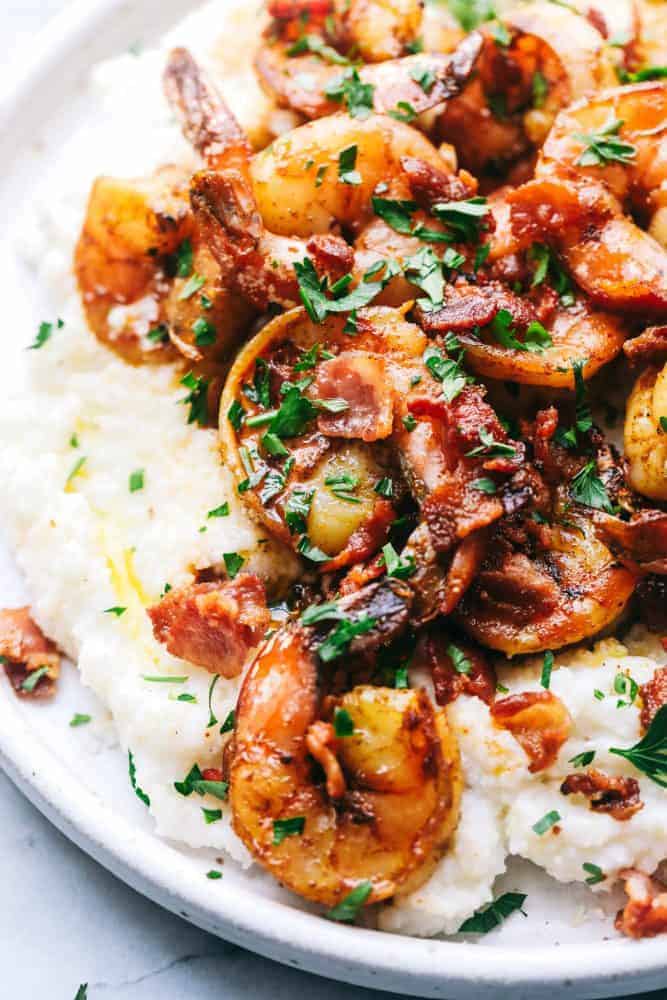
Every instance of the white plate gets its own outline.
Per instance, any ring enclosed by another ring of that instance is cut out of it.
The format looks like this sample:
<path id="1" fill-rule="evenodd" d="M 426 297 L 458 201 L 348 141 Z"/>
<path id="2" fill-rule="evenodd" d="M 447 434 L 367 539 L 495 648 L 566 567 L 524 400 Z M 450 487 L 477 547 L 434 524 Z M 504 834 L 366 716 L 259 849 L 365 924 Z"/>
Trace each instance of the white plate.
<path id="1" fill-rule="evenodd" d="M 0 683 L 0 753 L 4 768 L 26 795 L 73 841 L 134 888 L 204 929 L 279 961 L 348 982 L 425 997 L 475 998 L 604 997 L 659 988 L 667 979 L 664 939 L 634 943 L 614 939 L 603 942 L 600 930 L 572 929 L 573 901 L 582 890 L 541 882 L 542 912 L 481 944 L 414 939 L 336 925 L 301 909 L 255 871 L 243 873 L 227 862 L 223 881 L 206 881 L 203 874 L 216 863 L 211 852 L 192 852 L 156 839 L 143 809 L 127 792 L 126 764 L 103 725 L 85 735 L 66 726 L 73 711 L 85 711 L 94 703 L 73 669 L 66 671 L 56 703 L 41 707 L 18 702 L 5 682 Z M 63 144 L 77 123 L 93 112 L 79 92 L 87 71 L 97 60 L 125 50 L 138 39 L 152 40 L 194 6 L 186 0 L 78 0 L 33 41 L 30 60 L 20 59 L 5 74 L 0 99 L 3 170 L 0 186 L 1 218 L 10 220 L 29 196 L 54 141 Z M 13 247 L 0 242 L 0 265 L 3 277 L 3 361 L 0 378 L 12 370 L 6 359 L 26 340 L 41 312 L 40 291 L 29 285 Z M 0 607 L 23 601 L 21 582 L 7 554 L 0 551 Z M 535 880 L 535 873 L 527 865 L 520 869 L 521 887 Z M 96 718 L 105 713 L 96 705 Z"/>

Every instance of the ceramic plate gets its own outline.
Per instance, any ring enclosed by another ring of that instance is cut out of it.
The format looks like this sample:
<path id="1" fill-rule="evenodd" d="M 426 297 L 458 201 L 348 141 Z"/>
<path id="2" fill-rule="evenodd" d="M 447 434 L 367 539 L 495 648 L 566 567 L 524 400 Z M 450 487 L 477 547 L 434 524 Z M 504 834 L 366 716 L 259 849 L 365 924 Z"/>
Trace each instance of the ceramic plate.
<path id="1" fill-rule="evenodd" d="M 34 804 L 74 842 L 138 891 L 204 929 L 274 959 L 340 980 L 421 997 L 479 998 L 602 997 L 659 988 L 667 980 L 667 961 L 664 939 L 634 943 L 616 939 L 603 941 L 608 915 L 596 925 L 577 926 L 576 912 L 583 890 L 545 881 L 528 865 L 514 866 L 498 888 L 520 888 L 531 895 L 530 919 L 516 919 L 481 943 L 412 939 L 333 924 L 305 910 L 256 870 L 244 872 L 226 861 L 223 881 L 207 881 L 203 874 L 217 862 L 213 851 L 191 851 L 158 839 L 142 806 L 127 791 L 127 763 L 115 741 L 111 724 L 102 721 L 89 733 L 71 729 L 67 724 L 73 713 L 90 711 L 101 721 L 105 714 L 69 666 L 53 705 L 37 706 L 17 701 L 4 680 L 0 684 L 0 753 L 5 770 Z M 131 0 L 78 0 L 32 42 L 30 52 L 4 71 L 0 99 L 0 133 L 3 137 L 3 169 L 0 192 L 3 224 L 26 204 L 55 143 L 59 146 L 94 113 L 82 85 L 92 64 L 124 50 L 139 39 L 150 43 L 194 6 L 184 0 Z M 4 237 L 0 252 L 3 281 L 2 376 L 7 377 L 47 303 L 24 269 L 17 251 Z M 29 600 L 7 551 L 0 551 L 0 606 L 11 606 Z"/>

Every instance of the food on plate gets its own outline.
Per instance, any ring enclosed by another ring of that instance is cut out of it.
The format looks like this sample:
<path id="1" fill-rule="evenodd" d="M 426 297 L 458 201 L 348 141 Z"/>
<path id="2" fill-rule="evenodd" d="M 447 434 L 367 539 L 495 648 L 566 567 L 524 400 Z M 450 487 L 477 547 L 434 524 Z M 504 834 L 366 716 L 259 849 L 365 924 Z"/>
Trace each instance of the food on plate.
<path id="1" fill-rule="evenodd" d="M 27 356 L 26 380 L 3 408 L 3 517 L 33 595 L 33 606 L 0 613 L 0 656 L 18 695 L 54 695 L 62 649 L 113 712 L 139 808 L 148 806 L 162 835 L 253 863 L 332 919 L 417 935 L 486 933 L 531 899 L 495 888 L 509 857 L 525 858 L 562 883 L 581 883 L 606 911 L 620 933 L 635 939 L 667 932 L 665 873 L 667 816 L 667 230 L 666 226 L 667 16 L 648 2 L 593 3 L 447 3 L 272 0 L 261 17 L 239 17 L 254 53 L 239 61 L 209 36 L 220 27 L 216 4 L 199 16 L 203 41 L 181 27 L 160 50 L 101 69 L 118 126 L 132 101 L 116 92 L 127 73 L 141 142 L 103 140 L 84 170 L 90 192 L 63 241 L 62 268 L 37 240 L 41 277 L 55 270 L 60 319 L 43 323 Z M 49 203 L 42 242 L 58 231 Z"/>

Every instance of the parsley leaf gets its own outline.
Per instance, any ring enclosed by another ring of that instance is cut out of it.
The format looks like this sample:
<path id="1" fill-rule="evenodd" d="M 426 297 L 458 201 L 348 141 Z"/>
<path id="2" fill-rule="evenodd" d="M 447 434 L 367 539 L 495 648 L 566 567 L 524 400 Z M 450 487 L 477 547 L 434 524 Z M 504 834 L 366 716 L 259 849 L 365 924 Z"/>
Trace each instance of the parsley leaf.
<path id="1" fill-rule="evenodd" d="M 577 165 L 586 166 L 603 166 L 611 162 L 618 162 L 624 165 L 632 164 L 638 151 L 634 145 L 624 142 L 618 137 L 620 130 L 624 123 L 623 119 L 614 119 L 611 114 L 609 119 L 599 130 L 586 133 L 574 133 L 573 137 L 584 145 L 584 149 L 577 160 Z"/>
<path id="2" fill-rule="evenodd" d="M 577 767 L 587 767 L 592 763 L 596 755 L 596 751 L 584 751 L 567 761 Z"/>
<path id="3" fill-rule="evenodd" d="M 516 893 L 506 893 L 492 902 L 489 906 L 478 911 L 470 918 L 463 923 L 459 929 L 459 933 L 474 933 L 485 934 L 497 927 L 509 916 L 517 910 L 523 912 L 522 908 L 526 898 L 526 894 Z"/>
<path id="4" fill-rule="evenodd" d="M 562 819 L 557 810 L 552 810 L 547 813 L 532 826 L 532 830 L 539 836 L 543 835 Z"/>
<path id="5" fill-rule="evenodd" d="M 491 20 L 497 16 L 493 5 L 492 0 L 445 0 L 452 15 L 467 33 L 483 22 Z"/>
<path id="6" fill-rule="evenodd" d="M 531 322 L 526 331 L 523 342 L 518 339 L 512 326 L 513 318 L 509 310 L 501 309 L 490 323 L 490 331 L 498 342 L 503 346 L 509 349 L 541 353 L 548 347 L 552 346 L 552 339 L 548 331 L 538 322 Z"/>
<path id="7" fill-rule="evenodd" d="M 175 265 L 177 277 L 186 278 L 192 275 L 194 254 L 191 240 L 187 237 L 180 245 L 175 253 Z"/>
<path id="8" fill-rule="evenodd" d="M 461 358 L 445 358 L 437 348 L 431 345 L 424 351 L 423 361 L 433 377 L 442 384 L 442 392 L 446 402 L 452 402 L 461 392 L 469 380 L 461 365 Z"/>
<path id="9" fill-rule="evenodd" d="M 288 837 L 302 834 L 305 826 L 305 817 L 300 816 L 284 819 L 273 820 L 273 846 L 279 846 Z"/>
<path id="10" fill-rule="evenodd" d="M 75 713 L 69 723 L 70 728 L 76 728 L 87 724 L 91 722 L 92 716 L 88 714 Z"/>
<path id="11" fill-rule="evenodd" d="M 461 648 L 450 642 L 446 648 L 446 653 L 451 660 L 456 672 L 460 674 L 469 675 L 472 669 L 472 664 Z"/>
<path id="12" fill-rule="evenodd" d="M 326 913 L 326 918 L 340 922 L 352 922 L 356 917 L 358 912 L 368 899 L 372 892 L 372 882 L 366 881 L 356 886 L 342 901 Z"/>
<path id="13" fill-rule="evenodd" d="M 667 788 L 667 705 L 663 705 L 657 712 L 646 734 L 639 742 L 629 749 L 610 748 L 610 752 L 626 759 L 639 770 L 660 786 Z"/>
<path id="14" fill-rule="evenodd" d="M 374 88 L 372 84 L 362 82 L 358 72 L 356 68 L 346 70 L 341 76 L 329 82 L 324 89 L 324 94 L 330 99 L 344 103 L 351 117 L 361 120 L 367 119 L 373 110 L 374 94 Z"/>
<path id="15" fill-rule="evenodd" d="M 230 507 L 228 502 L 224 502 L 223 504 L 218 507 L 211 510 L 206 514 L 208 519 L 214 518 L 225 517 L 229 516 L 230 512 Z"/>
<path id="16" fill-rule="evenodd" d="M 605 880 L 606 878 L 605 874 L 599 866 L 589 862 L 587 862 L 582 864 L 582 868 L 585 872 L 589 873 L 589 877 L 584 880 L 589 885 L 595 885 Z"/>
<path id="17" fill-rule="evenodd" d="M 145 483 L 145 474 L 143 469 L 139 469 L 132 472 L 129 477 L 129 491 L 132 493 L 143 490 Z"/>
<path id="18" fill-rule="evenodd" d="M 400 234 L 413 235 L 412 215 L 417 209 L 417 203 L 410 200 L 396 200 L 373 196 L 371 200 L 373 209 L 376 215 L 383 219 L 390 227 Z"/>
<path id="19" fill-rule="evenodd" d="M 245 562 L 245 558 L 236 552 L 229 553 L 224 553 L 223 558 L 225 566 L 229 579 L 233 580 L 238 574 Z"/>
<path id="20" fill-rule="evenodd" d="M 377 625 L 377 619 L 369 616 L 363 616 L 355 621 L 345 618 L 341 619 L 338 624 L 321 644 L 318 649 L 318 654 L 323 663 L 329 663 L 347 651 L 353 639 L 369 632 Z"/>
<path id="21" fill-rule="evenodd" d="M 292 490 L 285 505 L 285 522 L 291 534 L 302 534 L 306 531 L 307 525 L 307 519 L 309 515 L 315 490 L 306 488 L 302 486 L 298 486 Z"/>
<path id="22" fill-rule="evenodd" d="M 311 53 L 317 55 L 324 61 L 338 65 L 349 65 L 349 60 L 332 47 L 326 44 L 322 38 L 315 34 L 304 34 L 287 49 L 287 55 L 293 57 L 305 53 Z"/>
<path id="23" fill-rule="evenodd" d="M 336 707 L 334 714 L 334 729 L 336 737 L 343 738 L 353 735 L 355 730 L 354 723 L 348 711 L 344 708 Z"/>
<path id="24" fill-rule="evenodd" d="M 583 505 L 613 514 L 613 506 L 602 480 L 597 476 L 595 463 L 592 459 L 572 479 L 570 485 L 570 493 L 575 500 Z"/>
<path id="25" fill-rule="evenodd" d="M 495 440 L 493 436 L 486 428 L 482 427 L 479 432 L 479 437 L 481 444 L 477 447 L 466 453 L 466 457 L 475 457 L 483 455 L 490 457 L 509 456 L 515 455 L 516 450 L 513 446 L 506 443 Z"/>
<path id="26" fill-rule="evenodd" d="M 209 382 L 205 378 L 195 376 L 193 372 L 189 372 L 181 379 L 180 384 L 190 390 L 188 395 L 179 401 L 182 405 L 188 405 L 190 409 L 187 420 L 188 424 L 196 423 L 203 427 L 208 421 L 208 394 Z"/>
<path id="27" fill-rule="evenodd" d="M 40 681 L 49 674 L 49 666 L 41 666 L 28 674 L 21 684 L 21 690 L 27 693 L 31 693 L 34 692 Z"/>
<path id="28" fill-rule="evenodd" d="M 410 578 L 417 570 L 417 568 L 414 557 L 410 556 L 405 560 L 400 557 L 391 543 L 387 543 L 383 548 L 382 551 L 387 572 L 387 576 L 403 580 Z"/>
<path id="29" fill-rule="evenodd" d="M 540 683 L 542 687 L 547 691 L 550 687 L 551 678 L 554 662 L 554 655 L 552 651 L 548 650 L 544 655 Z"/>
<path id="30" fill-rule="evenodd" d="M 440 202 L 435 204 L 432 209 L 432 214 L 446 225 L 455 239 L 465 242 L 477 242 L 486 217 L 490 213 L 485 197 L 475 197 L 470 199 L 459 201 Z"/>
<path id="31" fill-rule="evenodd" d="M 128 769 L 131 786 L 140 800 L 148 807 L 150 807 L 150 798 L 138 785 L 136 779 L 136 767 L 133 754 L 128 749 Z"/>
<path id="32" fill-rule="evenodd" d="M 361 175 L 355 168 L 356 164 L 358 150 L 357 145 L 351 145 L 340 152 L 338 158 L 338 165 L 339 179 L 342 183 L 355 186 L 360 185 L 362 180 Z"/>
<path id="33" fill-rule="evenodd" d="M 42 322 L 39 327 L 38 332 L 34 341 L 28 348 L 30 350 L 40 349 L 51 337 L 55 328 L 59 330 L 64 327 L 64 320 L 58 319 L 56 323 L 48 322 Z"/>

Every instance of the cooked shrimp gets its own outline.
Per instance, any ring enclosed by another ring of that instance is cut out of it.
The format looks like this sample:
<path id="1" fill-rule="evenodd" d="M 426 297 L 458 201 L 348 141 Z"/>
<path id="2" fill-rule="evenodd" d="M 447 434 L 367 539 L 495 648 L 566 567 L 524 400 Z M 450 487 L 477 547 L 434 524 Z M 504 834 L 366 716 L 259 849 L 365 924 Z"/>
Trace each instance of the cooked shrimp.
<path id="1" fill-rule="evenodd" d="M 587 19 L 566 6 L 546 2 L 511 8 L 498 25 L 481 27 L 485 38 L 484 49 L 477 61 L 478 71 L 464 89 L 462 95 L 451 100 L 438 120 L 438 136 L 454 144 L 463 165 L 477 174 L 488 171 L 496 176 L 518 160 L 528 157 L 541 146 L 558 111 L 575 99 L 603 85 L 612 85 L 615 81 L 612 64 L 604 57 L 604 39 Z"/>
<path id="2" fill-rule="evenodd" d="M 627 471 L 629 484 L 641 494 L 655 500 L 667 501 L 667 364 L 661 370 L 650 365 L 638 378 L 630 395 L 627 406 L 624 431 L 624 447 L 628 466 Z"/>
<path id="3" fill-rule="evenodd" d="M 162 337 L 149 337 L 151 330 L 159 328 L 165 317 L 164 304 L 169 288 L 164 262 L 192 233 L 192 219 L 187 200 L 187 180 L 178 168 L 163 168 L 147 180 L 125 181 L 104 177 L 98 178 L 91 191 L 81 235 L 75 251 L 75 273 L 89 325 L 97 337 L 132 362 L 160 362 L 173 355 Z"/>
<path id="4" fill-rule="evenodd" d="M 334 45 L 342 52 L 355 52 L 364 62 L 380 62 L 398 57 L 407 51 L 407 46 L 418 37 L 421 25 L 423 3 L 419 0 L 273 0 L 268 6 L 268 12 L 275 19 L 270 31 L 293 41 L 304 37 L 304 28 L 323 43 L 328 42 Z"/>
<path id="5" fill-rule="evenodd" d="M 582 289 L 597 303 L 605 307 L 661 316 L 667 311 L 667 238 L 664 221 L 667 216 L 667 83 L 657 82 L 617 88 L 581 101 L 559 114 L 536 167 L 536 179 L 508 195 L 515 234 L 529 240 L 532 228 L 557 246 L 566 266 Z M 646 233 L 629 214 L 632 210 L 649 229 Z"/>
<path id="6" fill-rule="evenodd" d="M 457 95 L 473 71 L 482 43 L 482 36 L 473 32 L 452 54 L 423 53 L 363 66 L 356 71 L 333 64 L 314 54 L 291 54 L 294 47 L 281 40 L 267 40 L 260 48 L 255 59 L 255 67 L 261 84 L 279 106 L 289 108 L 311 119 L 333 114 L 344 107 L 345 87 L 356 82 L 355 71 L 361 85 L 369 89 L 367 106 L 377 113 L 393 112 L 399 114 L 407 108 L 410 114 L 420 115 Z"/>
<path id="7" fill-rule="evenodd" d="M 457 610 L 456 617 L 461 627 L 477 641 L 510 656 L 560 648 L 595 635 L 619 617 L 633 593 L 637 577 L 620 563 L 597 537 L 589 518 L 571 508 L 571 499 L 559 491 L 553 510 L 554 519 L 548 526 L 525 520 L 527 538 L 523 546 L 517 546 L 515 538 L 503 533 L 496 537 L 486 562 Z"/>
<path id="8" fill-rule="evenodd" d="M 294 892 L 310 900 L 333 907 L 360 885 L 369 888 L 365 903 L 375 903 L 415 888 L 428 877 L 457 824 L 461 784 L 457 746 L 444 718 L 423 691 L 362 686 L 323 704 L 319 691 L 318 644 L 312 630 L 294 624 L 279 631 L 259 652 L 244 680 L 236 712 L 233 761 L 230 772 L 230 796 L 235 830 L 257 861 Z M 346 711 L 354 727 L 351 735 L 337 737 L 334 726 L 337 711 Z M 290 835 L 280 839 L 280 832 L 291 819 Z M 325 780 L 317 773 L 315 759 L 324 768 Z"/>

